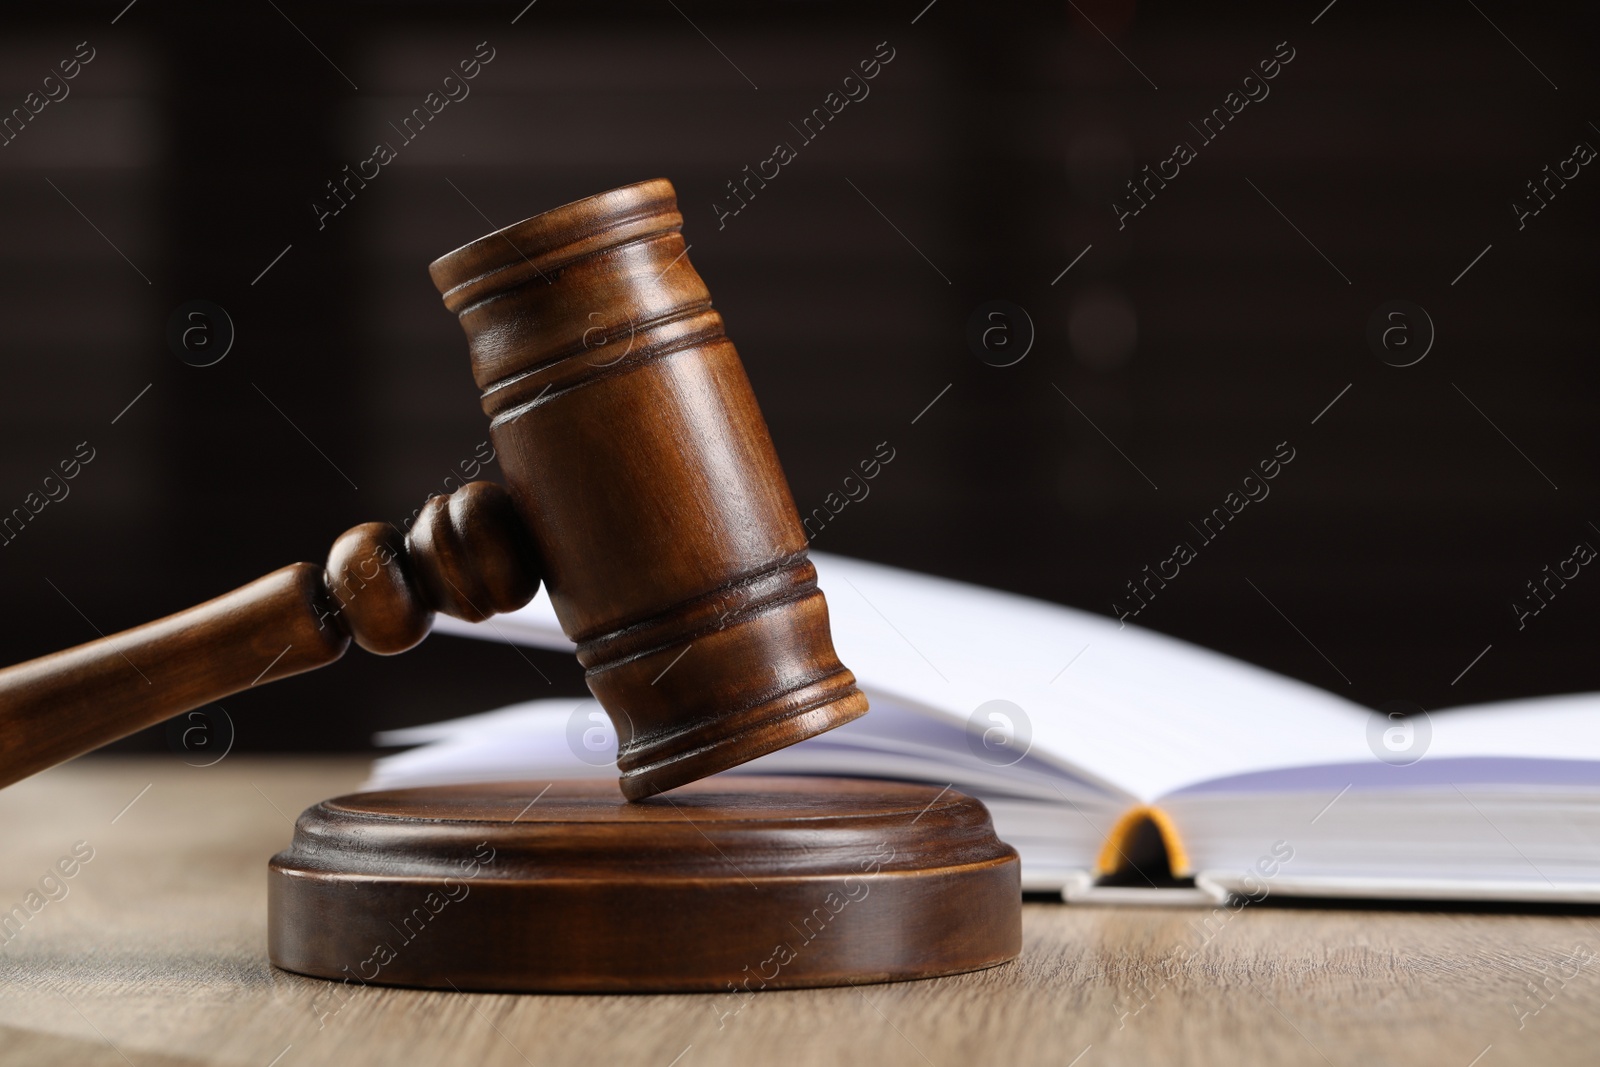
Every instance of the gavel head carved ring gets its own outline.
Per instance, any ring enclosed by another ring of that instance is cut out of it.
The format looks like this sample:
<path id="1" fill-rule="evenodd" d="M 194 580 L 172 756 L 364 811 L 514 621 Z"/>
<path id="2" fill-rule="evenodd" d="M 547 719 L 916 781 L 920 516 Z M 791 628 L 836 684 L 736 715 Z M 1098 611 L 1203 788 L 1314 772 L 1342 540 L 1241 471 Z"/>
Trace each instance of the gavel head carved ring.
<path id="1" fill-rule="evenodd" d="M 428 502 L 409 536 L 382 522 L 359 525 L 337 538 L 325 566 L 293 564 L 204 604 L 112 636 L 0 671 L 0 786 L 232 692 L 331 663 L 353 642 L 380 655 L 405 651 L 426 636 L 436 611 L 475 621 L 526 604 L 543 576 L 564 630 L 576 642 L 590 688 L 617 727 L 622 793 L 635 800 L 693 781 L 842 724 L 866 712 L 867 703 L 832 648 L 826 605 L 806 556 L 806 538 L 737 353 L 687 256 L 673 187 L 656 179 L 574 202 L 479 239 L 432 263 L 431 275 L 463 326 L 508 489 L 480 481 Z"/>
<path id="2" fill-rule="evenodd" d="M 617 728 L 622 790 L 633 800 L 715 773 L 849 721 L 865 712 L 868 704 L 832 648 L 826 605 L 806 553 L 807 540 L 742 364 L 704 283 L 688 260 L 674 188 L 665 179 L 622 187 L 544 213 L 472 242 L 432 263 L 429 272 L 468 336 L 473 370 L 510 495 L 537 551 L 553 606 L 586 671 L 588 685 Z"/>

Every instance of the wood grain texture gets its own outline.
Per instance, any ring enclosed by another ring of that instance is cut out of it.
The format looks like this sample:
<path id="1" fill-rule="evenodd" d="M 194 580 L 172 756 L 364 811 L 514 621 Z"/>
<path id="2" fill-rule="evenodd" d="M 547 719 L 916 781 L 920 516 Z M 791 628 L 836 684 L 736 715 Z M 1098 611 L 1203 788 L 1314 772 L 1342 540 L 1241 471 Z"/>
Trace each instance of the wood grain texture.
<path id="1" fill-rule="evenodd" d="M 435 261 L 429 269 L 447 307 L 460 318 L 505 480 L 539 548 L 553 605 L 586 670 L 588 685 L 617 728 L 623 792 L 633 799 L 669 789 L 833 728 L 865 712 L 868 704 L 832 648 L 826 604 L 806 555 L 807 539 L 747 376 L 703 281 L 690 263 L 673 185 L 658 179 L 622 187 L 557 208 L 485 236 Z"/>
<path id="2" fill-rule="evenodd" d="M 335 540 L 325 566 L 295 563 L 202 604 L 92 642 L 0 670 L 0 787 L 176 715 L 246 689 L 333 663 L 353 641 L 369 651 L 387 655 L 411 649 L 427 635 L 437 610 L 473 621 L 522 606 L 538 591 L 537 558 L 503 488 L 493 483 L 476 481 L 428 502 L 409 536 L 382 522 L 354 527 Z"/>
<path id="3" fill-rule="evenodd" d="M 95 757 L 39 776 L 0 793 L 0 907 L 12 907 L 77 840 L 90 842 L 96 856 L 0 950 L 0 1064 L 175 1065 L 300 1065 L 484 1064 L 493 1067 L 624 1062 L 654 1067 L 765 1063 L 912 1067 L 1002 1064 L 1068 1066 L 1177 1064 L 1311 1067 L 1410 1064 L 1466 1067 L 1490 1045 L 1477 1067 L 1592 1065 L 1600 1005 L 1600 970 L 1591 964 L 1520 1023 L 1512 1005 L 1534 1006 L 1526 988 L 1582 944 L 1600 950 L 1600 920 L 1591 912 L 1530 914 L 1290 908 L 1268 902 L 1244 908 L 1182 966 L 1172 966 L 1181 949 L 1195 949 L 1199 911 L 1025 904 L 1023 952 L 1018 962 L 975 974 L 885 986 L 767 992 L 744 999 L 713 995 L 499 995 L 365 988 L 340 1001 L 326 996 L 331 984 L 276 970 L 266 958 L 266 862 L 290 840 L 292 816 L 306 805 L 356 786 L 365 769 L 356 760 L 229 760 L 202 770 L 163 760 Z"/>
<path id="4" fill-rule="evenodd" d="M 269 955 L 280 967 L 338 981 L 351 991 L 370 984 L 473 990 L 579 992 L 754 991 L 925 978 L 992 967 L 1015 958 L 1020 945 L 1020 865 L 1015 850 L 999 841 L 985 806 L 953 789 L 855 778 L 718 777 L 635 802 L 626 801 L 613 781 L 509 782 L 388 790 L 334 798 L 307 809 L 297 820 L 295 839 L 269 866 Z"/>

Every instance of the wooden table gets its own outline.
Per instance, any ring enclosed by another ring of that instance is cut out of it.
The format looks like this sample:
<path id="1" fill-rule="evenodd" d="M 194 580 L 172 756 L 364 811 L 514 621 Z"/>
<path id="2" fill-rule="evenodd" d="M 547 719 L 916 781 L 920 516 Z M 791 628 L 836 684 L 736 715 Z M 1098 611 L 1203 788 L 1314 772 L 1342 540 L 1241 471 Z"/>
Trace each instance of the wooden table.
<path id="1" fill-rule="evenodd" d="M 714 996 L 513 996 L 360 989 L 341 1006 L 323 983 L 273 969 L 265 958 L 266 860 L 289 839 L 291 820 L 304 806 L 358 784 L 366 765 L 355 759 L 229 758 L 210 768 L 189 768 L 173 758 L 88 758 L 0 792 L 0 910 L 23 904 L 58 860 L 93 849 L 71 878 L 45 884 L 53 894 L 0 949 L 0 1064 L 128 1065 L 476 1064 L 615 1063 L 653 1067 L 717 1064 L 1077 1064 L 1425 1064 L 1452 1067 L 1600 1063 L 1600 961 L 1561 983 L 1562 963 L 1577 948 L 1600 951 L 1600 920 L 1594 911 L 1528 914 L 1246 906 L 1198 951 L 1178 965 L 1180 947 L 1199 945 L 1202 910 L 1028 904 L 1022 960 L 985 973 L 900 985 L 758 994 L 745 1002 Z M 1544 995 L 1535 1000 L 1528 983 L 1547 978 Z"/>

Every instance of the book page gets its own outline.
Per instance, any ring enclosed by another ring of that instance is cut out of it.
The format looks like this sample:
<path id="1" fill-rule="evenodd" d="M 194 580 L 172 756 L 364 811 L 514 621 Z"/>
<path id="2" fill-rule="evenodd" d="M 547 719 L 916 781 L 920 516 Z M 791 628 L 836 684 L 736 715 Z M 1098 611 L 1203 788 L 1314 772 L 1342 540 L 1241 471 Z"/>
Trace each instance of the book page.
<path id="1" fill-rule="evenodd" d="M 835 775 L 891 778 L 940 784 L 986 799 L 999 797 L 1070 806 L 1097 813 L 1096 825 L 1109 825 L 1133 800 L 1126 794 L 1086 780 L 1028 753 L 1004 768 L 985 763 L 966 749 L 964 730 L 924 711 L 905 708 L 879 695 L 870 714 L 825 733 L 741 764 L 726 774 Z M 607 725 L 594 735 L 592 725 L 605 719 L 594 698 L 546 698 L 442 722 L 381 732 L 375 739 L 380 746 L 420 746 L 377 760 L 365 788 L 392 788 L 474 781 L 557 778 L 613 778 L 618 741 Z"/>
<path id="2" fill-rule="evenodd" d="M 1411 723 L 1408 746 L 1416 757 L 1413 762 L 1393 765 L 1371 756 L 1351 761 L 1323 760 L 1195 781 L 1169 795 L 1271 793 L 1341 789 L 1377 791 L 1460 785 L 1600 785 L 1600 694 L 1577 694 L 1530 698 L 1443 710 Z"/>
<path id="3" fill-rule="evenodd" d="M 1196 781 L 1286 766 L 1371 759 L 1365 735 L 1370 711 L 1338 696 L 1205 649 L 1093 613 L 862 561 L 813 552 L 821 586 L 827 597 L 836 649 L 868 695 L 886 696 L 967 730 L 971 719 L 980 734 L 994 722 L 979 708 L 1000 699 L 1021 708 L 1017 741 L 1040 760 L 1147 801 Z M 439 631 L 569 649 L 544 591 L 527 608 L 477 625 L 440 617 Z"/>
<path id="4" fill-rule="evenodd" d="M 1477 757 L 1521 757 L 1533 759 L 1600 760 L 1600 692 L 1529 698 L 1454 708 L 1430 716 L 1431 738 L 1426 758 Z"/>

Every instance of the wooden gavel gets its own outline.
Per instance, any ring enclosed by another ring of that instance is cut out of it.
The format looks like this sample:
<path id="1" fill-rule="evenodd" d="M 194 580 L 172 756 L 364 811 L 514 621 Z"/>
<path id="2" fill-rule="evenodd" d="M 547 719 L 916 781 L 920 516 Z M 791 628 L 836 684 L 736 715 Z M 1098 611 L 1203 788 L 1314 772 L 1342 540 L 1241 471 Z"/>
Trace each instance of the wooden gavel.
<path id="1" fill-rule="evenodd" d="M 833 650 L 825 602 L 806 554 L 806 537 L 739 357 L 686 253 L 673 186 L 659 179 L 616 189 L 539 215 L 470 243 L 431 264 L 430 274 L 467 334 L 474 373 L 508 488 L 481 481 L 428 501 L 408 536 L 382 522 L 356 526 L 335 540 L 326 564 L 294 563 L 198 607 L 0 672 L 0 787 L 150 725 L 242 690 L 332 663 L 354 643 L 379 655 L 403 652 L 426 636 L 436 611 L 473 621 L 525 605 L 544 580 L 564 630 L 575 643 L 589 686 L 617 729 L 622 792 L 637 800 L 712 774 L 863 715 L 868 704 Z"/>

